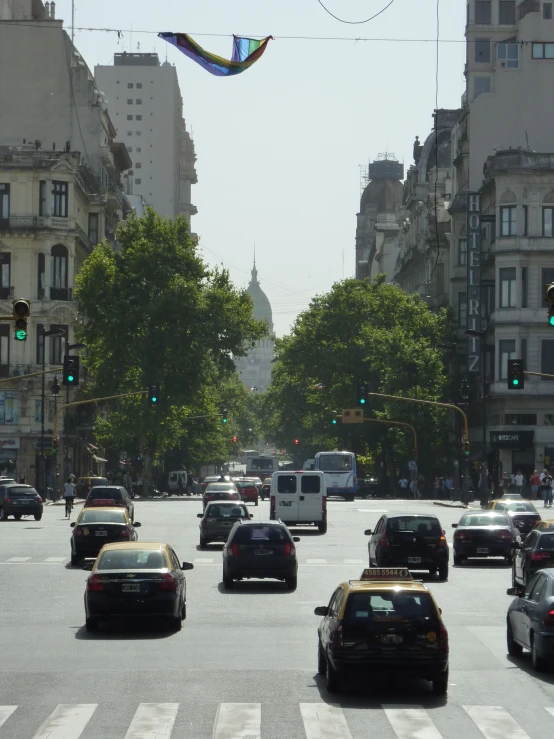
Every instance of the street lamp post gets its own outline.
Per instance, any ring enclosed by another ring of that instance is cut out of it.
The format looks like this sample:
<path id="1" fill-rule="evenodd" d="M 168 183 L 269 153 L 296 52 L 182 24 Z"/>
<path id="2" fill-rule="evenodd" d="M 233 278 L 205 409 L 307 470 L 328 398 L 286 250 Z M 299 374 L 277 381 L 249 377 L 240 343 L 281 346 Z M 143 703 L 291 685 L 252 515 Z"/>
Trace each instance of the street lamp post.
<path id="1" fill-rule="evenodd" d="M 45 374 L 46 352 L 46 337 L 59 337 L 66 335 L 66 331 L 62 329 L 54 329 L 47 331 L 42 330 L 42 371 L 41 394 L 41 426 L 40 449 L 40 459 L 39 482 L 41 494 L 45 497 L 45 461 L 44 454 L 45 416 Z"/>
<path id="2" fill-rule="evenodd" d="M 487 437 L 486 439 L 487 426 L 486 391 L 485 387 L 486 381 L 486 351 L 485 347 L 486 335 L 486 331 L 482 331 L 474 329 L 467 329 L 464 333 L 468 336 L 478 337 L 480 340 L 481 381 L 481 388 L 482 392 L 481 401 L 482 442 L 482 471 L 481 475 L 482 499 L 488 498 L 487 453 L 486 455 L 487 443 Z"/>

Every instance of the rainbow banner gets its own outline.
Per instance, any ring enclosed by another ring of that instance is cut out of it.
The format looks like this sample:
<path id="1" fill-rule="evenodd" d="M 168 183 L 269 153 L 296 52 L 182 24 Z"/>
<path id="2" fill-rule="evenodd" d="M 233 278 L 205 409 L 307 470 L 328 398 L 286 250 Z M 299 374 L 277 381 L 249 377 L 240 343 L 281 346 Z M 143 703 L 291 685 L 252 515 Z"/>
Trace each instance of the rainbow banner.
<path id="1" fill-rule="evenodd" d="M 213 75 L 220 76 L 229 76 L 238 74 L 246 70 L 260 58 L 266 49 L 269 40 L 274 37 L 269 36 L 260 40 L 233 36 L 233 48 L 232 59 L 228 60 L 206 51 L 187 34 L 167 32 L 158 34 L 158 36 L 174 46 Z"/>

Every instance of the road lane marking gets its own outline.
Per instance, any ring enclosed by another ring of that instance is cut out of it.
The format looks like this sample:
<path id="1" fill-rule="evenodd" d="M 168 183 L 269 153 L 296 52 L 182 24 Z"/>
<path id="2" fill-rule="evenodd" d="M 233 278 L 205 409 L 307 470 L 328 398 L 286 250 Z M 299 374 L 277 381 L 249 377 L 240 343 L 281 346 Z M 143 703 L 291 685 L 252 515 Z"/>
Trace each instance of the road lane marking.
<path id="1" fill-rule="evenodd" d="M 554 718 L 554 708 L 546 707 L 545 710 L 551 714 Z"/>
<path id="2" fill-rule="evenodd" d="M 442 739 L 442 736 L 435 726 L 432 720 L 425 709 L 421 708 L 407 708 L 403 709 L 395 708 L 387 708 L 383 705 L 383 709 L 390 724 L 398 739 Z"/>
<path id="3" fill-rule="evenodd" d="M 528 735 L 508 712 L 507 710 L 500 706 L 462 706 L 474 722 L 486 739 L 529 739 Z"/>
<path id="4" fill-rule="evenodd" d="M 299 703 L 306 739 L 353 739 L 347 724 L 342 708 L 340 706 L 324 703 Z"/>
<path id="5" fill-rule="evenodd" d="M 193 560 L 193 564 L 210 564 L 214 562 L 214 558 L 197 558 Z"/>
<path id="6" fill-rule="evenodd" d="M 306 560 L 307 564 L 316 565 L 323 565 L 327 563 L 327 559 L 321 559 L 315 558 L 313 559 L 308 559 Z"/>
<path id="7" fill-rule="evenodd" d="M 49 557 L 44 559 L 44 562 L 51 563 L 59 563 L 63 562 L 68 558 L 66 557 Z"/>
<path id="8" fill-rule="evenodd" d="M 13 713 L 16 710 L 17 706 L 9 706 L 0 706 L 0 728 L 4 724 Z"/>
<path id="9" fill-rule="evenodd" d="M 384 513 L 388 512 L 388 509 L 357 509 L 358 512 L 377 513 Z"/>
<path id="10" fill-rule="evenodd" d="M 77 704 L 73 705 L 65 704 L 59 704 L 41 726 L 33 737 L 33 739 L 78 739 L 81 735 L 91 718 L 98 704 Z"/>
<path id="11" fill-rule="evenodd" d="M 179 706 L 179 703 L 140 703 L 136 712 L 125 736 L 125 739 L 170 739 Z"/>
<path id="12" fill-rule="evenodd" d="M 213 739 L 261 739 L 261 703 L 219 703 L 214 725 Z"/>
<path id="13" fill-rule="evenodd" d="M 25 562 L 31 559 L 31 557 L 12 557 L 7 561 L 10 562 Z"/>
<path id="14" fill-rule="evenodd" d="M 364 560 L 362 559 L 345 559 L 344 562 L 344 564 L 348 564 L 355 565 L 364 564 Z"/>

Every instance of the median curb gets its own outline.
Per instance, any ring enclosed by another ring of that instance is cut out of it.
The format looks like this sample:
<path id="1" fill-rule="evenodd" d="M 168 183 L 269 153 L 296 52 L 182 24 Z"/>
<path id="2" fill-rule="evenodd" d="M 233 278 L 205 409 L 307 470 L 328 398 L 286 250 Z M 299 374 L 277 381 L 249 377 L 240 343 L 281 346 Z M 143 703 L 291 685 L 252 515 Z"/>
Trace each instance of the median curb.
<path id="1" fill-rule="evenodd" d="M 450 508 L 457 509 L 466 509 L 470 508 L 474 509 L 477 506 L 470 506 L 468 503 L 467 505 L 460 502 L 433 501 L 433 504 L 440 507 Z"/>

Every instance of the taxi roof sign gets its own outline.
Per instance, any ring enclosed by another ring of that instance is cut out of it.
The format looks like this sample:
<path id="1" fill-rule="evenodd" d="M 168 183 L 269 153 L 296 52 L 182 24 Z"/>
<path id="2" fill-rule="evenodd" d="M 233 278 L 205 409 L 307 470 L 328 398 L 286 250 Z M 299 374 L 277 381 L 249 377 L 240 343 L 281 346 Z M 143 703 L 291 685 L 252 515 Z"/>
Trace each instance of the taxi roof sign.
<path id="1" fill-rule="evenodd" d="M 413 581 L 413 578 L 408 568 L 365 568 L 362 573 L 360 579 L 362 581 L 396 580 Z"/>

